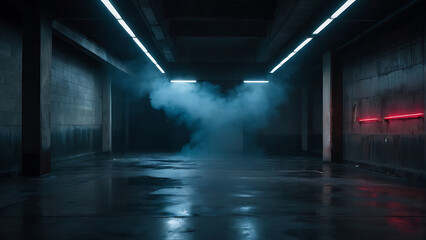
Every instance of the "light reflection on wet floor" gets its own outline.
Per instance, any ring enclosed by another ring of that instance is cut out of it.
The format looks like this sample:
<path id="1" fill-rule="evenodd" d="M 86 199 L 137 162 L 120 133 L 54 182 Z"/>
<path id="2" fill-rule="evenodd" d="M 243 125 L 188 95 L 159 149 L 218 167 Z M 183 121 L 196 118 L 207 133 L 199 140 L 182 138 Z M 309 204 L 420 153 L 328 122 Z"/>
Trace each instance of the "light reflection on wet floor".
<path id="1" fill-rule="evenodd" d="M 10 179 L 2 179 L 0 186 L 0 236 L 9 239 L 194 239 L 426 239 L 426 190 L 422 183 L 387 176 L 347 166 L 323 164 L 320 159 L 304 157 L 287 157 L 272 159 L 219 159 L 201 160 L 185 158 L 173 155 L 152 154 L 139 156 L 118 156 L 111 160 L 100 157 L 84 158 L 55 164 L 52 175 L 35 179 L 19 177 Z"/>

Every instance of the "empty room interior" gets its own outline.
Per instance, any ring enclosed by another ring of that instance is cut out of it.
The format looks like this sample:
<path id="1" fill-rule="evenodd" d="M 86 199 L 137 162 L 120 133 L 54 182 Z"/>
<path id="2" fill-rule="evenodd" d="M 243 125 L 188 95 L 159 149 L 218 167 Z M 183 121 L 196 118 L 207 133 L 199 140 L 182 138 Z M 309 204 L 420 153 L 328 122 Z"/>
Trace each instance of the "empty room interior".
<path id="1" fill-rule="evenodd" d="M 426 1 L 422 0 L 29 0 L 2 0 L 0 7 L 0 239 L 245 239 L 419 239 L 426 240 L 426 131 L 425 124 L 426 98 Z"/>

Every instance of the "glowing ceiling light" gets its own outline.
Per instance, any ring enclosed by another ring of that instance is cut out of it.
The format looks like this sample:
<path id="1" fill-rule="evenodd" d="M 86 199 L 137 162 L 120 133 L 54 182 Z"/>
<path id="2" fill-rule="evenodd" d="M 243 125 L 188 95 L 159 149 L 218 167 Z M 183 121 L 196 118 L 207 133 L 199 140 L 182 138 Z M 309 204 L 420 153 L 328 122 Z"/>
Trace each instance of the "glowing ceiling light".
<path id="1" fill-rule="evenodd" d="M 154 65 L 160 70 L 160 72 L 164 74 L 166 72 L 161 68 L 162 67 L 157 64 Z"/>
<path id="2" fill-rule="evenodd" d="M 297 52 L 293 52 L 291 53 L 284 59 L 270 72 L 271 74 L 275 72 L 277 70 L 285 63 L 293 57 L 296 53 Z"/>
<path id="3" fill-rule="evenodd" d="M 307 38 L 304 42 L 299 45 L 294 51 L 296 53 L 299 51 L 310 42 L 313 38 Z"/>
<path id="4" fill-rule="evenodd" d="M 326 20 L 311 34 L 316 35 L 317 35 L 322 31 L 335 19 L 339 16 L 357 0 L 347 0 L 331 17 Z M 271 74 L 275 72 L 277 70 L 286 62 L 298 52 L 307 44 L 314 38 L 311 37 L 309 38 L 308 38 L 301 44 L 291 53 L 283 60 L 270 71 Z"/>
<path id="5" fill-rule="evenodd" d="M 115 18 L 118 22 L 129 35 L 138 46 L 147 56 L 154 64 L 160 71 L 160 72 L 164 74 L 165 72 L 157 62 L 148 51 L 142 43 L 141 43 L 132 30 L 126 23 L 114 7 L 109 0 L 101 0 L 101 1 Z"/>
<path id="6" fill-rule="evenodd" d="M 135 42 L 141 49 L 144 53 L 148 52 L 146 48 L 144 46 L 139 40 L 138 38 L 133 38 L 133 39 Z"/>
<path id="7" fill-rule="evenodd" d="M 136 37 L 132 30 L 130 28 L 125 22 L 124 20 L 120 19 L 117 20 L 120 24 L 131 37 L 134 38 Z"/>
<path id="8" fill-rule="evenodd" d="M 172 80 L 169 82 L 174 83 L 195 83 L 198 81 L 194 80 Z"/>
<path id="9" fill-rule="evenodd" d="M 244 83 L 269 83 L 269 81 L 257 80 L 245 80 Z"/>
<path id="10" fill-rule="evenodd" d="M 107 8 L 114 17 L 118 20 L 118 19 L 122 19 L 118 12 L 116 10 L 109 1 L 110 0 L 101 0 L 102 2 Z"/>
<path id="11" fill-rule="evenodd" d="M 357 0 L 349 0 L 339 8 L 331 17 L 331 19 L 335 19 L 336 18 L 342 13 L 356 1 Z"/>
<path id="12" fill-rule="evenodd" d="M 149 52 L 145 52 L 145 53 L 152 62 L 156 65 L 158 64 L 156 61 Z"/>
<path id="13" fill-rule="evenodd" d="M 313 35 L 317 35 L 318 34 L 325 28 L 334 20 L 330 18 L 328 18 L 325 22 L 318 27 L 313 33 Z"/>

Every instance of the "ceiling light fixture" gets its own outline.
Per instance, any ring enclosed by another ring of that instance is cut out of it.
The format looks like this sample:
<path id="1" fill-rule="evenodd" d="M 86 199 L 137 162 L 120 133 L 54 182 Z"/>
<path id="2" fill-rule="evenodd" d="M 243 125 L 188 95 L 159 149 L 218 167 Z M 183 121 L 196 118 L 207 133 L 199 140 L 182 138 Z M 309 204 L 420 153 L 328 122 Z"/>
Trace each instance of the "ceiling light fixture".
<path id="1" fill-rule="evenodd" d="M 308 38 L 298 46 L 293 52 L 296 53 L 299 51 L 310 42 L 313 38 Z"/>
<path id="2" fill-rule="evenodd" d="M 269 83 L 269 81 L 259 80 L 244 80 L 244 83 Z"/>
<path id="3" fill-rule="evenodd" d="M 331 15 L 331 17 L 324 21 L 312 34 L 313 36 L 317 35 L 322 31 L 335 19 L 339 16 L 357 0 L 347 0 L 336 12 Z M 271 74 L 275 72 L 277 70 L 289 60 L 305 46 L 313 39 L 313 37 L 309 37 L 292 52 L 270 71 Z"/>
<path id="4" fill-rule="evenodd" d="M 165 72 L 157 62 L 148 51 L 146 48 L 140 41 L 136 36 L 132 30 L 126 23 L 122 18 L 118 12 L 114 7 L 109 0 L 100 0 L 123 28 L 130 36 L 138 46 L 146 55 L 150 60 L 160 71 L 160 72 L 164 74 Z"/>
<path id="5" fill-rule="evenodd" d="M 141 49 L 144 53 L 148 52 L 146 48 L 144 46 L 139 40 L 140 39 L 134 38 L 133 39 L 135 42 Z"/>
<path id="6" fill-rule="evenodd" d="M 335 19 L 349 7 L 357 0 L 349 0 L 345 2 L 346 3 L 342 5 L 331 17 L 331 19 Z"/>
<path id="7" fill-rule="evenodd" d="M 169 82 L 174 83 L 195 83 L 198 81 L 194 80 L 172 80 Z"/>
<path id="8" fill-rule="evenodd" d="M 130 36 L 130 37 L 135 38 L 136 38 L 135 34 L 133 32 L 130 28 L 125 22 L 124 20 L 120 19 L 117 20 L 120 24 Z"/>
<path id="9" fill-rule="evenodd" d="M 317 35 L 318 34 L 330 24 L 333 20 L 333 19 L 328 18 L 325 22 L 318 27 L 313 33 L 313 35 Z"/>

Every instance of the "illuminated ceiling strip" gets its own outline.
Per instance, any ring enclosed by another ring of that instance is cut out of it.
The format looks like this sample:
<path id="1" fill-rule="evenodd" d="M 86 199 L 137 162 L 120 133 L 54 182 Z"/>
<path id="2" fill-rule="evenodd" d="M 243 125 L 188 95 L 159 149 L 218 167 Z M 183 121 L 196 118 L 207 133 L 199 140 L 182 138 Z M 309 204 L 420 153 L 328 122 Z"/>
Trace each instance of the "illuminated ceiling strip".
<path id="1" fill-rule="evenodd" d="M 118 12 L 116 10 L 109 1 L 110 0 L 101 0 L 102 2 L 107 8 L 116 19 L 122 19 Z"/>
<path id="2" fill-rule="evenodd" d="M 140 39 L 134 38 L 133 39 L 135 42 L 141 49 L 144 53 L 148 52 L 146 48 L 144 46 L 139 40 Z"/>
<path id="3" fill-rule="evenodd" d="M 330 24 L 333 20 L 333 19 L 328 18 L 325 22 L 318 27 L 313 33 L 313 35 L 317 35 L 318 34 Z"/>
<path id="4" fill-rule="evenodd" d="M 136 38 L 135 34 L 133 32 L 130 28 L 125 22 L 124 20 L 120 19 L 117 20 L 120 24 L 132 38 Z"/>
<path id="5" fill-rule="evenodd" d="M 157 64 L 154 65 L 160 70 L 160 72 L 164 74 L 166 72 L 161 68 L 162 67 Z"/>
<path id="6" fill-rule="evenodd" d="M 331 19 L 335 19 L 349 7 L 357 0 L 349 0 L 339 8 L 331 17 Z"/>
<path id="7" fill-rule="evenodd" d="M 416 113 L 412 114 L 408 114 L 398 115 L 393 115 L 385 117 L 385 120 L 390 120 L 401 119 L 405 119 L 420 118 L 424 117 L 424 113 Z"/>
<path id="8" fill-rule="evenodd" d="M 126 23 L 122 18 L 118 12 L 110 2 L 109 0 L 101 0 L 101 1 L 115 18 L 118 22 L 123 28 L 130 36 L 138 46 L 146 55 L 151 61 L 160 71 L 160 72 L 164 74 L 165 72 L 144 46 L 136 36 L 129 26 Z"/>
<path id="9" fill-rule="evenodd" d="M 314 36 L 317 35 L 323 30 L 335 19 L 339 16 L 357 0 L 348 0 L 334 13 L 331 16 L 331 17 L 326 20 L 312 33 Z M 289 60 L 313 39 L 312 37 L 309 37 L 301 44 L 291 53 L 283 60 L 270 71 L 271 74 L 275 72 L 277 70 Z"/>
<path id="10" fill-rule="evenodd" d="M 364 118 L 362 119 L 358 119 L 358 122 L 377 122 L 381 120 L 378 118 Z"/>
<path id="11" fill-rule="evenodd" d="M 146 56 L 156 65 L 158 64 L 156 61 L 149 52 L 145 52 Z"/>
<path id="12" fill-rule="evenodd" d="M 269 81 L 265 81 L 253 80 L 245 80 L 244 83 L 269 83 Z"/>
<path id="13" fill-rule="evenodd" d="M 172 80 L 169 82 L 174 83 L 195 83 L 198 81 L 194 80 Z"/>
<path id="14" fill-rule="evenodd" d="M 297 53 L 299 51 L 310 42 L 313 38 L 307 38 L 304 42 L 299 45 L 293 52 Z"/>

